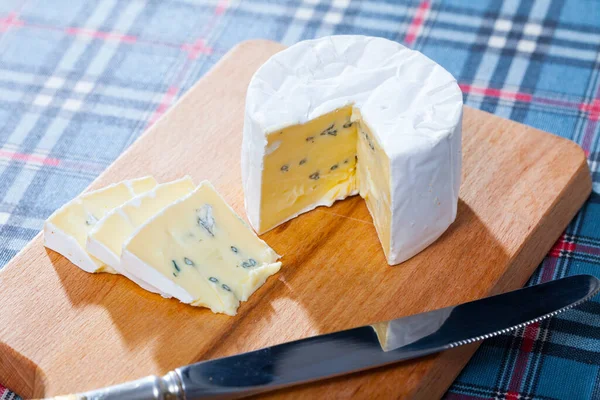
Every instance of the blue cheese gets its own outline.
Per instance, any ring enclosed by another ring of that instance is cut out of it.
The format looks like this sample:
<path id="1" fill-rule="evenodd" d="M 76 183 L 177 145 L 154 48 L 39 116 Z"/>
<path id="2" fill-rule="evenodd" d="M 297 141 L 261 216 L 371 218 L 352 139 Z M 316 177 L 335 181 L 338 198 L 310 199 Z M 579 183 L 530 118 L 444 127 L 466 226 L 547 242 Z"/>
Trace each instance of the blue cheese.
<path id="1" fill-rule="evenodd" d="M 99 220 L 112 210 L 134 197 L 152 189 L 158 184 L 152 176 L 120 182 L 98 190 L 85 193 L 79 197 L 66 204 L 50 216 L 44 224 L 44 234 L 45 246 L 61 254 L 78 267 L 87 272 L 103 272 L 116 273 L 115 270 L 87 252 L 86 245 L 87 236 Z"/>
<path id="2" fill-rule="evenodd" d="M 213 312 L 235 315 L 240 301 L 246 301 L 268 278 L 279 270 L 281 263 L 277 261 L 279 257 L 265 242 L 259 239 L 249 227 L 225 202 L 209 182 L 204 181 L 190 194 L 168 206 L 140 227 L 123 247 L 121 264 L 127 272 L 160 290 L 164 296 L 172 296 L 185 303 L 210 308 Z"/>
<path id="3" fill-rule="evenodd" d="M 193 191 L 195 187 L 191 177 L 185 177 L 178 180 L 161 184 L 151 190 L 132 199 L 112 210 L 101 219 L 88 234 L 87 243 L 87 251 L 93 256 L 136 283 L 143 288 L 151 292 L 160 293 L 159 290 L 130 274 L 121 266 L 121 257 L 122 247 L 136 229 L 168 205 Z"/>
<path id="4" fill-rule="evenodd" d="M 440 237 L 456 218 L 461 178 L 461 148 L 463 97 L 455 78 L 445 70 L 424 55 L 387 39 L 357 35 L 334 35 L 300 42 L 272 56 L 253 76 L 247 90 L 241 159 L 242 177 L 248 219 L 259 235 L 318 206 L 331 206 L 334 202 L 356 194 L 364 198 L 389 265 L 396 265 L 416 255 Z"/>

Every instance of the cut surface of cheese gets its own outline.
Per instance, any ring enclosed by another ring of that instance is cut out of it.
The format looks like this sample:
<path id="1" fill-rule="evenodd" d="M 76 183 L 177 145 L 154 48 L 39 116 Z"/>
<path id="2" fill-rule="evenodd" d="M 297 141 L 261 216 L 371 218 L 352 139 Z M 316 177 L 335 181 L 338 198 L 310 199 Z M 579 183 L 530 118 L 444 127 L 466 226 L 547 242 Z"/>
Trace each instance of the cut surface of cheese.
<path id="1" fill-rule="evenodd" d="M 355 179 L 356 155 L 356 130 L 350 121 L 352 107 L 346 107 L 317 118 L 304 125 L 295 125 L 280 131 L 273 132 L 267 136 L 267 154 L 264 159 L 264 171 L 261 195 L 260 213 L 263 217 L 264 232 L 290 219 L 319 205 L 331 205 L 335 200 L 345 198 L 348 194 L 356 191 Z M 325 203 L 318 202 L 324 199 Z"/>
<path id="2" fill-rule="evenodd" d="M 164 208 L 178 199 L 183 197 L 193 191 L 195 187 L 190 176 L 177 180 L 161 184 L 113 209 L 98 222 L 88 234 L 87 241 L 87 251 L 93 256 L 119 273 L 124 275 L 148 291 L 160 293 L 158 289 L 128 273 L 121 265 L 121 255 L 123 246 L 136 229 Z"/>
<path id="3" fill-rule="evenodd" d="M 253 76 L 247 92 L 242 155 L 242 174 L 246 209 L 250 222 L 258 233 L 263 233 L 317 206 L 329 206 L 337 200 L 359 193 L 365 199 L 389 265 L 397 264 L 415 255 L 437 239 L 455 219 L 461 175 L 462 93 L 455 80 L 447 71 L 422 54 L 386 39 L 362 36 L 345 35 L 327 37 L 298 43 L 272 57 Z"/>
<path id="4" fill-rule="evenodd" d="M 152 189 L 157 183 L 153 177 L 144 177 L 142 178 L 120 182 L 101 189 L 83 194 L 60 208 L 47 219 L 44 226 L 44 234 L 45 246 L 61 254 L 86 272 L 102 272 L 117 273 L 114 269 L 88 253 L 85 249 L 87 236 L 97 222 L 101 219 L 110 211 L 136 196 Z"/>
<path id="5" fill-rule="evenodd" d="M 375 137 L 371 132 L 364 122 L 358 121 L 355 122 L 358 134 L 357 151 L 357 159 L 361 160 L 357 170 L 356 180 L 363 184 L 357 184 L 360 188 L 360 196 L 364 198 L 371 215 L 386 257 L 389 259 L 391 243 L 391 224 L 392 218 L 391 211 L 390 176 L 390 161 L 387 155 L 383 150 Z"/>
<path id="6" fill-rule="evenodd" d="M 251 229 L 224 201 L 208 181 L 204 181 L 193 192 L 168 206 L 141 226 L 123 247 L 122 266 L 131 274 L 160 290 L 164 297 L 174 297 L 185 303 L 210 308 L 213 312 L 235 315 L 240 301 L 244 301 L 280 268 L 279 256 L 263 241 L 258 238 Z"/>

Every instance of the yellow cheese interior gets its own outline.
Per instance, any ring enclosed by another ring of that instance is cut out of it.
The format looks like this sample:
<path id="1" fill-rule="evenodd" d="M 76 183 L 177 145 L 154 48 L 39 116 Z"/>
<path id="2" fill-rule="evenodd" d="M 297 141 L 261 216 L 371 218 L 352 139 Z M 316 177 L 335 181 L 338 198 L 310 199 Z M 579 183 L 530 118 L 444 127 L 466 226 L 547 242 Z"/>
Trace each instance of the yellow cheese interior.
<path id="1" fill-rule="evenodd" d="M 157 183 L 153 177 L 147 177 L 129 181 L 125 181 L 108 187 L 84 194 L 61 209 L 48 219 L 49 221 L 69 236 L 73 237 L 84 250 L 86 247 L 87 236 L 97 222 L 105 216 L 109 211 L 118 206 L 133 198 L 136 194 L 134 187 L 139 191 L 146 189 L 151 190 Z M 90 255 L 91 259 L 98 265 L 97 273 L 106 270 L 106 272 L 115 272 L 110 268 L 106 269 L 104 265 L 101 261 Z"/>
<path id="2" fill-rule="evenodd" d="M 345 198 L 359 190 L 362 197 L 366 200 L 368 208 L 372 215 L 380 240 L 387 256 L 390 245 L 390 164 L 389 159 L 356 110 L 349 106 L 328 113 L 304 124 L 290 126 L 267 135 L 267 143 L 262 180 L 259 233 L 263 233 L 292 218 L 319 205 L 329 205 L 336 200 Z"/>
<path id="3" fill-rule="evenodd" d="M 285 221 L 311 208 L 322 199 L 340 199 L 345 197 L 356 189 L 355 180 L 357 134 L 355 125 L 351 122 L 352 108 L 349 106 L 332 112 L 301 125 L 294 125 L 267 135 L 267 154 L 264 160 L 261 195 L 261 217 L 259 233 L 265 232 Z"/>
<path id="4" fill-rule="evenodd" d="M 133 191 L 134 195 L 139 195 L 147 192 L 151 190 L 157 186 L 157 182 L 154 177 L 149 176 L 129 181 L 129 185 Z"/>
<path id="5" fill-rule="evenodd" d="M 126 241 L 134 232 L 136 228 L 140 226 L 169 204 L 193 191 L 195 187 L 191 178 L 187 177 L 179 180 L 158 185 L 154 189 L 139 196 L 127 202 L 111 212 L 102 219 L 96 228 L 90 233 L 90 237 L 98 241 L 108 248 L 119 258 L 121 254 L 123 245 Z"/>
<path id="6" fill-rule="evenodd" d="M 364 198 L 371 215 L 386 257 L 388 256 L 391 244 L 390 240 L 391 234 L 391 213 L 390 180 L 390 162 L 388 156 L 382 149 L 376 138 L 371 132 L 364 122 L 361 121 L 356 124 L 358 132 L 357 155 L 358 160 L 357 173 L 357 179 L 360 192 L 360 196 Z"/>
<path id="7" fill-rule="evenodd" d="M 193 305 L 206 306 L 217 312 L 224 312 L 234 316 L 240 300 L 244 301 L 273 274 L 279 270 L 280 263 L 276 261 L 278 257 L 232 210 L 208 183 L 203 183 L 193 193 L 169 206 L 143 226 L 138 231 L 125 246 L 126 250 L 136 256 L 143 262 L 180 286 L 194 298 Z"/>
<path id="8" fill-rule="evenodd" d="M 128 229 L 129 222 L 126 217 L 119 213 L 111 213 L 101 220 L 102 226 L 95 230 L 89 233 L 89 237 L 95 239 L 106 246 L 108 248 L 116 255 L 121 255 L 121 246 L 127 238 L 127 234 L 130 229 Z M 129 232 L 130 235 L 133 232 Z"/>
<path id="9" fill-rule="evenodd" d="M 134 195 L 128 185 L 122 182 L 114 186 L 99 190 L 99 191 L 82 196 L 81 200 L 83 207 L 88 212 L 89 219 L 85 225 L 91 228 L 99 220 L 105 216 L 109 211 L 118 206 L 131 199 Z"/>

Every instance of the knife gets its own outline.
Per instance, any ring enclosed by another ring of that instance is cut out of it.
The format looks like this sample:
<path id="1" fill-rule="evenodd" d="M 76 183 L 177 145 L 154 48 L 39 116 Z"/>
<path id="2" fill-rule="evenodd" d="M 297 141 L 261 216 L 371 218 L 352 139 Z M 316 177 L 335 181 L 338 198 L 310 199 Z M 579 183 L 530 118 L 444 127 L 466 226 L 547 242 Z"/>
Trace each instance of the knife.
<path id="1" fill-rule="evenodd" d="M 587 301 L 600 291 L 600 281 L 591 275 L 577 275 L 454 306 L 347 330 L 312 337 L 233 356 L 201 362 L 175 369 L 162 377 L 151 376 L 127 383 L 73 395 L 55 397 L 55 399 L 106 400 L 175 400 L 236 398 L 382 366 L 427 355 L 506 333 L 553 316 Z"/>

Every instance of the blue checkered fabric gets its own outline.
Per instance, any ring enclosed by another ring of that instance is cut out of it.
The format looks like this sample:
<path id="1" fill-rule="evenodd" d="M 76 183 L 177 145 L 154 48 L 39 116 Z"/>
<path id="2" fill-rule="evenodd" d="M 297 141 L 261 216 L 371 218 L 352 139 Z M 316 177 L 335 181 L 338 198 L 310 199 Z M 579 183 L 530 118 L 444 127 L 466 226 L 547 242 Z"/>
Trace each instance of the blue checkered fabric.
<path id="1" fill-rule="evenodd" d="M 443 0 L 369 1 L 347 0 L 244 1 L 176 0 L 109 0 L 85 1 L 1 0 L 0 13 L 0 269 L 41 229 L 43 222 L 56 208 L 77 195 L 228 50 L 244 39 L 265 38 L 291 44 L 300 40 L 333 34 L 363 34 L 386 37 L 421 51 L 451 71 L 461 84 L 466 104 L 566 137 L 580 144 L 587 153 L 594 180 L 594 192 L 529 282 L 533 284 L 583 272 L 600 276 L 600 148 L 600 0 Z M 447 399 L 600 399 L 600 302 L 593 301 L 573 311 L 514 333 L 486 341 L 447 393 Z M 0 387 L 0 399 L 12 399 L 14 394 Z"/>

